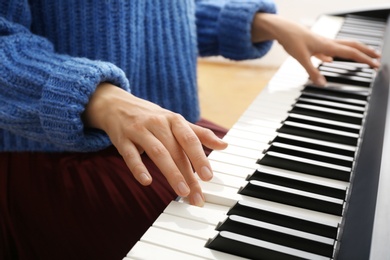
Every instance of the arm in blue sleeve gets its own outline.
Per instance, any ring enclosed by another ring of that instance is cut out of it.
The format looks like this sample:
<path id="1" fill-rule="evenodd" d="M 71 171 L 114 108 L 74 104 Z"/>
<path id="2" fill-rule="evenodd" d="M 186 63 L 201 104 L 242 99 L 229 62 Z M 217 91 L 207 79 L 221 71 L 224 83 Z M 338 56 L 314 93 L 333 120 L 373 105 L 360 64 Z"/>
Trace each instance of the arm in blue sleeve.
<path id="1" fill-rule="evenodd" d="M 56 54 L 52 45 L 49 41 L 30 32 L 27 26 L 10 20 L 0 14 L 0 128 L 10 133 L 20 136 L 24 139 L 47 144 L 55 150 L 74 151 L 90 151 L 97 150 L 107 147 L 110 143 L 108 136 L 103 132 L 91 129 L 85 129 L 80 116 L 99 82 L 110 82 L 130 92 L 128 81 L 122 70 L 110 63 L 102 62 Z"/>
<path id="2" fill-rule="evenodd" d="M 199 52 L 200 56 L 207 56 L 220 55 L 233 60 L 241 60 L 259 58 L 266 54 L 272 46 L 272 41 L 267 41 L 259 43 L 252 43 L 251 38 L 251 27 L 254 16 L 257 12 L 276 13 L 276 5 L 270 0 L 196 0 L 196 18 Z"/>

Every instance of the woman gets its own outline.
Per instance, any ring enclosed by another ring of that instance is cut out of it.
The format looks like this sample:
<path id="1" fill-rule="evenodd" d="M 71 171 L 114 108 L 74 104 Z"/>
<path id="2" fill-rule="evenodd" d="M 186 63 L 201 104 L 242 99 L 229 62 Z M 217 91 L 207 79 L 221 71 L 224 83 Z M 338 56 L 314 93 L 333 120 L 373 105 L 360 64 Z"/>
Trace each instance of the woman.
<path id="1" fill-rule="evenodd" d="M 334 56 L 353 59 L 377 67 L 378 54 L 365 46 L 354 42 L 329 40 L 313 34 L 304 28 L 278 17 L 274 3 L 267 0 L 212 1 L 208 0 L 131 0 L 50 0 L 0 1 L 0 161 L 0 249 L 2 259 L 121 259 L 172 199 L 178 196 L 187 196 L 192 204 L 202 206 L 204 199 L 193 170 L 204 180 L 212 179 L 212 170 L 206 156 L 213 149 L 223 149 L 228 145 L 216 136 L 222 137 L 227 131 L 200 118 L 196 81 L 196 56 L 221 55 L 229 59 L 240 60 L 258 58 L 266 54 L 275 39 L 305 67 L 314 83 L 322 86 L 326 82 L 309 60 L 313 54 L 328 62 Z"/>

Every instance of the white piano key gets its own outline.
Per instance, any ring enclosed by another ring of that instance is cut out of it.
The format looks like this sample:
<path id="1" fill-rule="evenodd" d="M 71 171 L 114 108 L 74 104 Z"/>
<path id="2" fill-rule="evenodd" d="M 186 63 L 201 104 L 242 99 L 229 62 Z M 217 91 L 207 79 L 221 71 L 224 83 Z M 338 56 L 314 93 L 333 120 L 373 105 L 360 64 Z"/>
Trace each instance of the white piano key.
<path id="1" fill-rule="evenodd" d="M 336 226 L 341 223 L 341 218 L 337 216 L 333 215 L 309 210 L 269 201 L 250 197 L 243 195 L 237 194 L 238 190 L 237 189 L 211 183 L 205 182 L 200 182 L 201 186 L 207 202 L 212 203 L 224 205 L 228 207 L 232 207 L 238 201 L 244 201 L 247 203 L 251 203 L 259 207 L 264 208 L 268 208 L 268 211 L 277 212 L 281 214 L 306 220 L 319 223 L 327 223 L 327 225 Z"/>
<path id="2" fill-rule="evenodd" d="M 208 181 L 208 182 L 233 188 L 238 189 L 243 186 L 247 184 L 247 181 L 242 177 L 238 177 L 225 174 L 221 172 L 214 172 L 214 175 L 212 179 Z"/>
<path id="3" fill-rule="evenodd" d="M 207 224 L 215 226 L 219 223 L 218 222 L 225 218 L 227 212 L 230 207 L 225 205 L 222 207 L 212 207 L 210 203 L 206 202 L 204 207 L 200 207 L 191 205 L 186 202 L 181 202 L 173 201 L 165 208 L 164 213 L 176 216 L 193 220 Z"/>
<path id="4" fill-rule="evenodd" d="M 286 116 L 288 112 L 292 107 L 293 106 L 282 107 L 278 107 L 278 109 L 273 108 L 275 107 L 267 106 L 263 106 L 262 111 L 248 110 L 245 111 L 242 115 L 242 117 L 247 117 L 260 119 L 264 119 L 270 121 L 279 121 L 286 117 Z"/>
<path id="5" fill-rule="evenodd" d="M 234 126 L 235 129 L 241 129 L 246 131 L 251 132 L 261 133 L 265 135 L 268 133 L 271 134 L 275 132 L 275 129 L 279 128 L 282 124 L 281 125 L 281 120 L 275 120 L 274 122 L 266 120 L 263 119 L 258 117 L 254 117 L 244 116 L 241 120 L 237 122 Z M 284 117 L 280 119 L 284 119 L 287 117 L 287 113 L 285 118 Z"/>
<path id="6" fill-rule="evenodd" d="M 248 207 L 255 208 L 266 211 L 312 222 L 331 227 L 337 227 L 339 224 L 340 218 L 332 215 L 307 210 L 264 200 L 238 195 L 240 194 L 234 193 L 236 189 L 223 188 L 224 192 L 220 193 L 219 194 L 225 202 L 229 201 L 226 209 L 217 210 L 213 209 L 210 210 L 207 205 L 216 205 L 215 201 L 209 201 L 205 203 L 205 207 L 198 207 L 183 203 L 177 202 L 171 202 L 164 212 L 168 214 L 174 215 L 179 217 L 186 218 L 216 226 L 221 220 L 225 219 L 227 211 L 240 199 L 242 205 L 246 205 Z M 218 185 L 208 183 L 203 185 L 209 189 L 205 189 L 207 194 L 214 192 L 210 190 L 217 190 L 221 191 L 221 187 Z M 232 199 L 232 193 L 236 198 Z M 214 200 L 216 195 L 214 193 Z"/>
<path id="7" fill-rule="evenodd" d="M 205 258 L 196 256 L 168 248 L 159 246 L 154 244 L 147 243 L 139 240 L 123 260 L 137 259 L 141 260 L 156 260 L 156 258 L 163 260 L 183 259 L 188 260 L 201 260 Z"/>
<path id="8" fill-rule="evenodd" d="M 267 134 L 256 132 L 250 132 L 246 130 L 245 131 L 245 127 L 242 127 L 243 129 L 232 128 L 227 134 L 226 136 L 239 138 L 250 141 L 253 140 L 256 142 L 266 143 L 273 140 L 272 139 L 275 137 L 275 132 L 270 131 L 270 132 L 271 133 Z"/>
<path id="9" fill-rule="evenodd" d="M 283 246 L 268 242 L 257 239 L 252 238 L 241 235 L 226 231 L 224 231 L 220 232 L 221 235 L 232 240 L 243 242 L 247 244 L 250 244 L 258 247 L 263 248 L 274 251 L 283 253 L 304 259 L 311 259 L 316 260 L 329 259 L 329 258 L 310 253 L 303 251 Z"/>
<path id="10" fill-rule="evenodd" d="M 241 166 L 227 162 L 223 162 L 212 160 L 209 157 L 209 161 L 211 165 L 212 170 L 216 172 L 221 172 L 227 175 L 229 175 L 242 178 L 243 179 L 245 178 L 254 172 L 254 171 L 258 166 L 257 164 L 253 164 L 252 167 L 246 166 Z"/>
<path id="11" fill-rule="evenodd" d="M 153 224 L 153 226 L 159 228 L 168 230 L 183 234 L 184 235 L 206 240 L 211 237 L 215 236 L 219 232 L 215 230 L 215 225 L 208 224 L 194 220 L 164 213 L 159 216 Z"/>
<path id="12" fill-rule="evenodd" d="M 191 254 L 204 259 L 218 259 L 225 260 L 232 259 L 236 260 L 241 258 L 233 255 L 220 252 L 215 250 L 211 250 L 205 247 L 205 240 L 188 236 L 175 232 L 151 226 L 148 230 L 142 237 L 141 240 L 142 241 L 182 252 Z"/>
<path id="13" fill-rule="evenodd" d="M 263 140 L 253 140 L 245 139 L 230 135 L 224 135 L 226 136 L 222 139 L 230 145 L 233 145 L 247 148 L 252 149 L 259 149 L 260 146 L 261 148 L 264 144 L 268 144 L 271 139 L 268 137 L 263 138 Z"/>
<path id="14" fill-rule="evenodd" d="M 214 151 L 209 155 L 208 159 L 223 162 L 230 162 L 231 164 L 235 164 L 239 166 L 248 167 L 252 167 L 256 168 L 256 161 L 252 160 L 254 159 L 244 157 L 242 156 L 238 156 L 226 153 L 223 153 L 223 151 Z"/>
<path id="15" fill-rule="evenodd" d="M 318 21 L 314 24 L 313 25 L 311 29 L 312 31 L 324 36 L 327 37 L 334 39 L 342 26 L 344 21 L 344 18 L 340 16 L 322 15 L 318 18 Z"/>
<path id="16" fill-rule="evenodd" d="M 275 109 L 281 108 L 285 108 L 292 104 L 295 99 L 300 96 L 301 92 L 301 88 L 299 89 L 294 90 L 287 92 L 283 92 L 279 93 L 273 92 L 273 93 L 265 91 L 261 92 L 258 96 L 253 102 L 252 106 L 248 107 L 248 110 L 255 111 L 261 111 L 262 107 L 272 107 Z"/>
<path id="17" fill-rule="evenodd" d="M 240 156 L 253 159 L 253 162 L 256 162 L 257 159 L 263 155 L 263 150 L 267 148 L 268 146 L 268 144 L 264 144 L 256 149 L 251 149 L 243 147 L 237 146 L 230 144 L 229 145 L 226 149 L 220 151 L 223 153 L 226 153 Z"/>
<path id="18" fill-rule="evenodd" d="M 282 177 L 320 185 L 327 187 L 331 187 L 343 190 L 345 190 L 349 187 L 349 183 L 347 182 L 332 179 L 296 172 L 270 167 L 271 166 L 257 165 L 257 169 L 251 168 L 245 168 L 239 167 L 230 164 L 217 162 L 220 164 L 220 167 L 213 168 L 214 172 L 214 178 L 208 182 L 235 188 L 238 189 L 243 186 L 247 183 L 246 178 L 252 175 L 256 170 L 269 174 Z M 211 161 L 213 167 L 215 161 Z M 231 167 L 235 167 L 235 169 L 231 169 Z"/>
<path id="19" fill-rule="evenodd" d="M 319 242 L 325 244 L 332 245 L 335 243 L 334 239 L 324 237 L 306 232 L 301 231 L 276 225 L 256 220 L 236 215 L 232 215 L 231 218 L 236 221 L 263 228 L 271 230 L 277 232 L 291 235 Z"/>

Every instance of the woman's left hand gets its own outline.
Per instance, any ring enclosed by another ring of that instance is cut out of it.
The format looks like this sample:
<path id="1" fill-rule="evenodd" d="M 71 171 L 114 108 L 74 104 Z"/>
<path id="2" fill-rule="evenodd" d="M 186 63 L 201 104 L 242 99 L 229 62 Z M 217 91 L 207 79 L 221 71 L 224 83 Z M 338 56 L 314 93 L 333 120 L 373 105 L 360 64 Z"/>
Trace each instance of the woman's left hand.
<path id="1" fill-rule="evenodd" d="M 333 61 L 333 57 L 336 57 L 353 60 L 361 63 L 365 63 L 374 68 L 378 68 L 380 55 L 377 51 L 370 47 L 359 42 L 347 40 L 330 39 L 316 34 L 307 28 L 296 23 L 287 20 L 275 14 L 259 13 L 255 15 L 252 26 L 252 42 L 260 42 L 266 40 L 277 40 L 289 54 L 293 57 L 304 67 L 313 83 L 317 85 L 326 85 L 326 79 L 312 63 L 311 57 L 314 56 L 325 62 L 329 62 Z"/>

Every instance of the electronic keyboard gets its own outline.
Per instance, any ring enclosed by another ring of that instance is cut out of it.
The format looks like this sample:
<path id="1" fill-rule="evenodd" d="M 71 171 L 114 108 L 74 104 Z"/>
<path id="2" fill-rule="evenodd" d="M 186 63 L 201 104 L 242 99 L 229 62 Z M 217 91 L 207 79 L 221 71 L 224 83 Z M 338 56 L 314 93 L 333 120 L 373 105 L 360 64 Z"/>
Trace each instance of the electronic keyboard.
<path id="1" fill-rule="evenodd" d="M 331 259 L 380 259 L 390 256 L 390 230 L 387 220 L 390 214 L 389 173 L 390 144 L 387 139 L 390 132 L 388 107 L 389 87 L 390 36 L 388 22 L 389 8 L 321 16 L 312 27 L 313 31 L 327 37 L 358 40 L 382 52 L 381 68 L 375 70 L 364 64 L 336 58 L 331 64 L 312 59 L 328 82 L 326 88 L 312 85 L 305 70 L 297 61 L 290 57 L 285 61 L 266 87 L 243 114 L 223 139 L 230 144 L 224 151 L 212 151 L 209 158 L 215 177 L 209 182 L 200 181 L 206 202 L 203 208 L 190 205 L 185 198 L 172 201 L 124 259 Z"/>

